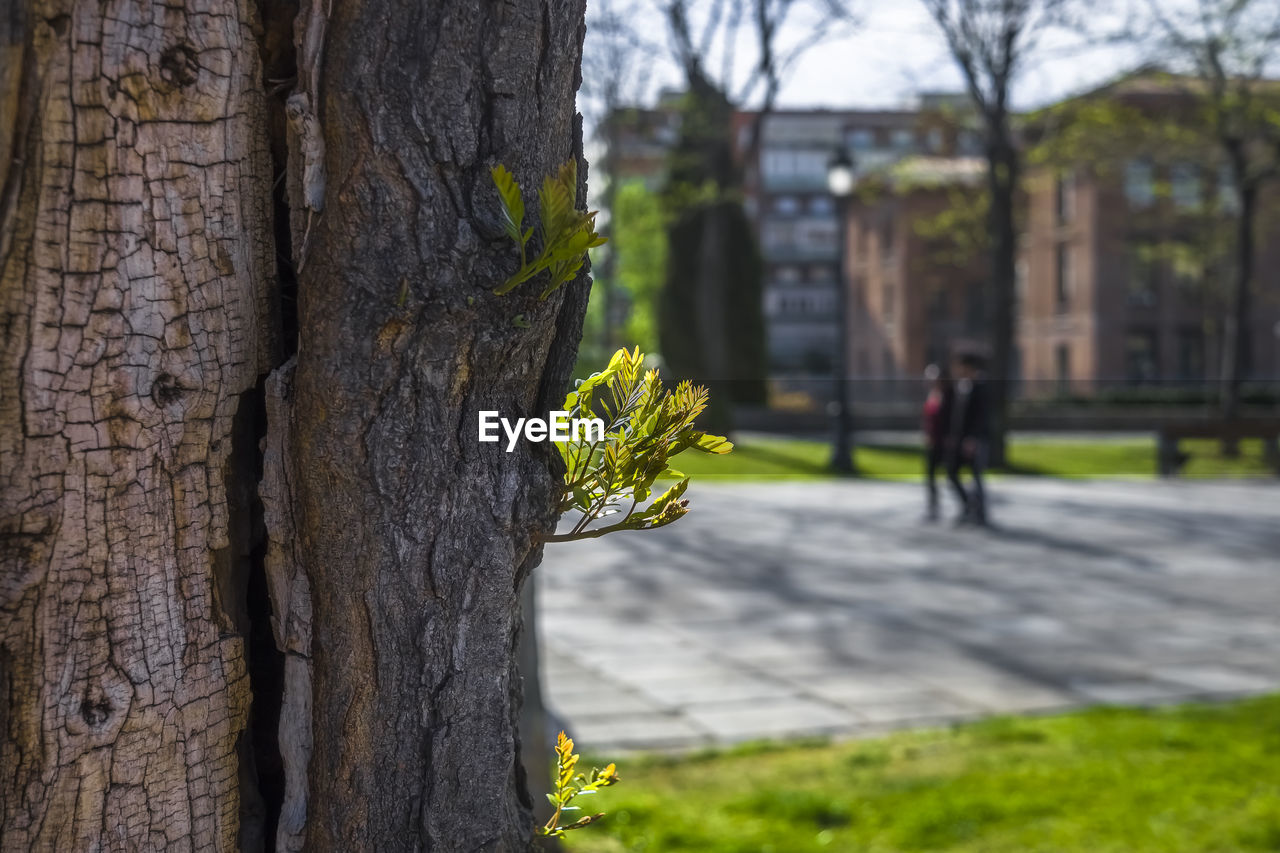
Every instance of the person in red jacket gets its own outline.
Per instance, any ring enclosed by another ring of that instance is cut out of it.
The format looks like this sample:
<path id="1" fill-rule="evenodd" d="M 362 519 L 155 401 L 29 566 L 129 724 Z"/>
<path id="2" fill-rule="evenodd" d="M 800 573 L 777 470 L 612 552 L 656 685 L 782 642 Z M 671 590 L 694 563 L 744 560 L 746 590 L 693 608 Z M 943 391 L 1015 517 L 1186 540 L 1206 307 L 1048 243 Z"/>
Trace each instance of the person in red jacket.
<path id="1" fill-rule="evenodd" d="M 925 370 L 925 378 L 929 385 L 929 390 L 923 405 L 923 428 L 927 502 L 926 521 L 936 521 L 939 517 L 939 497 L 936 479 L 940 470 L 947 471 L 948 445 L 954 395 L 953 385 L 946 369 L 931 363 Z"/>

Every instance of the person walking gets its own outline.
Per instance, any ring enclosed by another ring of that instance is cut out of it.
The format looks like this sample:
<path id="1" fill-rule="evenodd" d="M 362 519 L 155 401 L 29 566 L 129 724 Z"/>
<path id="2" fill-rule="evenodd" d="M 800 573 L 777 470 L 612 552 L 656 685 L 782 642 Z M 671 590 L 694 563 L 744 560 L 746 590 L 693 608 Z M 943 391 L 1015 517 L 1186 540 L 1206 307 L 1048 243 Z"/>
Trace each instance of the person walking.
<path id="1" fill-rule="evenodd" d="M 954 391 L 950 376 L 946 368 L 931 363 L 925 370 L 925 378 L 929 388 L 923 407 L 923 429 L 927 503 L 925 520 L 931 522 L 938 520 L 940 515 L 938 487 L 936 482 L 939 472 L 945 471 L 948 457 L 948 437 L 951 423 Z"/>
<path id="2" fill-rule="evenodd" d="M 977 353 L 965 352 L 955 359 L 956 377 L 949 443 L 951 451 L 948 468 L 948 477 L 963 507 L 962 513 L 956 520 L 957 525 L 964 524 L 987 525 L 986 498 L 983 479 L 987 461 L 989 420 L 988 401 L 982 373 L 984 361 Z M 960 474 L 962 467 L 968 467 L 972 480 L 972 491 L 966 492 Z"/>

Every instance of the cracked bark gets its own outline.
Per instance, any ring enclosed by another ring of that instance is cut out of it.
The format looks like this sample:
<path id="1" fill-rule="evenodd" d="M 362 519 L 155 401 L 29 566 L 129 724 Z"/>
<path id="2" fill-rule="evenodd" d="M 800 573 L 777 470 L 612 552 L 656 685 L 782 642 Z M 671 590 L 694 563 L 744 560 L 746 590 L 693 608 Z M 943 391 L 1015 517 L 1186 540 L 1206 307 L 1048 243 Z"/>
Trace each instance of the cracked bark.
<path id="1" fill-rule="evenodd" d="M 205 0 L 164 7 L 110 0 L 32 0 L 9 5 L 0 24 L 3 193 L 0 197 L 0 765 L 0 812 L 5 850 L 228 850 L 238 845 L 240 796 L 238 744 L 246 728 L 249 694 L 243 639 L 243 587 L 233 578 L 242 557 L 230 526 L 233 429 L 239 405 L 274 358 L 271 213 L 261 77 L 249 3 Z"/>
<path id="2" fill-rule="evenodd" d="M 177 6 L 67 0 L 25 0 L 0 14 L 0 332 L 0 814 L 4 849 L 259 849 L 274 817 L 256 791 L 245 636 L 262 634 L 246 603 L 252 571 L 269 593 L 272 636 L 284 659 L 277 756 L 285 777 L 274 842 L 279 850 L 524 850 L 530 845 L 530 807 L 518 760 L 520 586 L 541 557 L 537 536 L 551 527 L 559 461 L 548 447 L 523 445 L 513 454 L 476 442 L 476 410 L 539 415 L 559 405 L 576 351 L 588 286 L 585 275 L 543 303 L 533 293 L 491 294 L 515 262 L 499 227 L 488 167 L 503 161 L 531 188 L 581 147 L 574 102 L 583 31 L 583 0 L 374 2 L 306 5 L 296 24 L 298 83 L 308 109 L 286 134 L 280 105 L 269 108 L 256 38 L 274 68 L 285 3 L 254 8 L 245 0 L 196 0 Z M 285 245 L 299 274 L 299 355 L 259 384 L 281 358 L 274 245 L 268 123 L 289 140 Z"/>
<path id="3" fill-rule="evenodd" d="M 501 234 L 489 167 L 504 162 L 529 189 L 580 150 L 580 125 L 574 109 L 584 16 L 583 0 L 527 0 L 498 4 L 475 0 L 374 0 L 334 5 L 327 26 L 318 110 L 328 176 L 322 214 L 314 216 L 299 281 L 300 340 L 292 400 L 298 557 L 310 581 L 313 735 L 306 834 L 308 850 L 528 850 L 533 820 L 519 767 L 517 639 L 522 578 L 541 556 L 535 538 L 553 524 L 558 460 L 551 446 L 522 443 L 513 454 L 477 441 L 476 412 L 486 408 L 525 417 L 560 405 L 575 354 L 587 293 L 585 276 L 541 303 L 533 286 L 500 298 L 490 292 L 515 268 L 514 250 Z M 305 225 L 295 215 L 292 244 L 301 247 Z M 304 210 L 296 187 L 291 209 Z"/>

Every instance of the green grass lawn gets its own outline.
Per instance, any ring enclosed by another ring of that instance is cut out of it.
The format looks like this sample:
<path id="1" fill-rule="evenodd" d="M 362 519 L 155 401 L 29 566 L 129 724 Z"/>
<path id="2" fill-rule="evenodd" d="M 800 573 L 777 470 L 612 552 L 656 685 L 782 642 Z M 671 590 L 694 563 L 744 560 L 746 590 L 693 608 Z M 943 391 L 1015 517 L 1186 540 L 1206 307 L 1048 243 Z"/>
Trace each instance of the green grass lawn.
<path id="1" fill-rule="evenodd" d="M 598 824 L 572 834 L 567 848 L 575 853 L 766 853 L 925 851 L 1159 853 L 1280 850 L 1280 695 L 1228 705 L 1180 707 L 1154 710 L 1100 709 L 1053 717 L 994 719 L 944 730 L 907 733 L 834 745 L 759 746 L 683 758 L 633 757 L 620 761 L 621 784 L 592 798 L 588 806 L 608 813 Z"/>
<path id="2" fill-rule="evenodd" d="M 1122 477 L 1154 477 L 1157 445 L 1152 437 L 1121 440 L 1059 440 L 1015 441 L 1010 444 L 1010 473 L 1071 478 Z M 736 444 L 732 454 L 715 457 L 687 450 L 672 462 L 675 468 L 699 481 L 726 479 L 812 479 L 832 476 L 827 468 L 831 452 L 828 442 L 777 437 L 754 437 Z M 1192 478 L 1229 478 L 1274 476 L 1263 464 L 1261 441 L 1241 441 L 1241 457 L 1233 460 L 1220 457 L 1218 443 L 1211 440 L 1189 440 L 1180 446 L 1192 455 L 1181 476 Z M 919 449 L 910 447 L 860 446 L 855 455 L 860 474 L 875 479 L 912 479 L 922 477 L 922 463 Z"/>

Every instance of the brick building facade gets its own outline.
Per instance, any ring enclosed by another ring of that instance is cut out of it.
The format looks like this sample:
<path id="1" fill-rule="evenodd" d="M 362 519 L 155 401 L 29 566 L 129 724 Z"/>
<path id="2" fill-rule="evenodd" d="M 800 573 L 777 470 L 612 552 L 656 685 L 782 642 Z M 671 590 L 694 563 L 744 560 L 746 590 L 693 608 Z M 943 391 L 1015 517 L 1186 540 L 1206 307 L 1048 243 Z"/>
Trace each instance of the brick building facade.
<path id="1" fill-rule="evenodd" d="M 1023 227 L 1018 272 L 1014 374 L 1020 395 L 1089 394 L 1110 388 L 1159 383 L 1206 387 L 1219 377 L 1222 320 L 1232 284 L 1230 217 L 1233 195 L 1209 143 L 1199 154 L 1132 141 L 1094 149 L 1086 160 L 1028 167 L 1019 204 Z M 960 346 L 984 346 L 989 298 L 984 251 L 966 253 L 937 232 L 939 222 L 965 222 L 966 216 L 939 217 L 978 198 L 984 164 L 972 158 L 913 157 L 864 175 L 849 211 L 846 263 L 851 310 L 849 363 L 853 377 L 871 382 L 918 377 L 924 366 Z M 1280 196 L 1273 190 L 1260 205 L 1246 379 L 1280 380 Z M 1137 75 L 1086 97 L 1109 97 L 1135 109 L 1174 114 L 1185 107 L 1185 97 Z"/>

